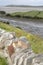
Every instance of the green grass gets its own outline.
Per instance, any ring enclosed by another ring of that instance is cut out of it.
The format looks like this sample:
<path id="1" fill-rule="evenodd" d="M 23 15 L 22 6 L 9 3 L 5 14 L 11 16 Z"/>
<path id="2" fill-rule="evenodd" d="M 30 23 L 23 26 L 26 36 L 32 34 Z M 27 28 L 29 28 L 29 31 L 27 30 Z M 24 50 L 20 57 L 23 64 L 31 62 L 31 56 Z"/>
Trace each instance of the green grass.
<path id="1" fill-rule="evenodd" d="M 7 60 L 4 58 L 0 57 L 0 65 L 8 65 Z"/>
<path id="2" fill-rule="evenodd" d="M 27 35 L 28 40 L 30 41 L 31 45 L 32 48 L 35 53 L 43 53 L 43 38 L 40 37 L 35 35 Z"/>
<path id="3" fill-rule="evenodd" d="M 0 12 L 0 17 L 2 13 L 2 16 L 4 16 L 4 17 L 7 16 L 7 17 L 12 17 L 13 19 L 14 17 L 18 17 L 18 18 L 28 18 L 28 19 L 43 19 L 43 11 L 37 11 L 37 10 L 35 11 L 34 9 L 33 11 L 28 11 L 28 12 L 14 12 L 14 13 L 7 13 L 7 14 L 5 12 L 2 11 Z M 5 14 L 4 13 L 5 13 Z M 4 15 L 3 15 L 4 14 Z"/>
<path id="4" fill-rule="evenodd" d="M 13 16 L 18 15 L 23 16 L 24 12 L 17 12 L 10 14 Z"/>
<path id="5" fill-rule="evenodd" d="M 39 11 L 41 12 L 37 15 L 37 17 L 42 18 L 43 18 L 43 11 Z"/>
<path id="6" fill-rule="evenodd" d="M 35 17 L 38 13 L 38 11 L 31 11 L 29 12 L 17 12 L 10 14 L 13 16 L 15 16 L 20 15 L 21 17 L 26 16 L 30 17 L 28 16 L 33 17 Z"/>
<path id="7" fill-rule="evenodd" d="M 25 16 L 35 17 L 38 13 L 38 11 L 31 11 L 29 12 L 25 12 L 24 15 Z"/>
<path id="8" fill-rule="evenodd" d="M 23 36 L 27 36 L 26 37 L 29 41 L 34 52 L 37 53 L 43 53 L 43 38 L 38 37 L 40 36 L 33 35 L 29 33 L 26 33 L 26 32 L 22 30 L 9 25 L 4 23 L 0 22 L 0 28 L 5 29 L 7 31 L 11 32 L 15 32 L 17 37 Z"/>
<path id="9" fill-rule="evenodd" d="M 25 36 L 28 34 L 22 30 L 18 28 L 16 28 L 12 26 L 10 26 L 7 24 L 0 22 L 0 28 L 5 29 L 5 30 L 11 32 L 9 31 L 14 32 L 17 34 L 15 35 L 19 37 L 24 35 Z"/>
<path id="10" fill-rule="evenodd" d="M 19 17 L 24 18 L 22 17 L 27 18 L 31 18 L 36 19 L 34 18 L 39 19 L 43 18 L 43 11 L 30 11 L 28 12 L 16 12 L 11 14 L 12 17 Z"/>

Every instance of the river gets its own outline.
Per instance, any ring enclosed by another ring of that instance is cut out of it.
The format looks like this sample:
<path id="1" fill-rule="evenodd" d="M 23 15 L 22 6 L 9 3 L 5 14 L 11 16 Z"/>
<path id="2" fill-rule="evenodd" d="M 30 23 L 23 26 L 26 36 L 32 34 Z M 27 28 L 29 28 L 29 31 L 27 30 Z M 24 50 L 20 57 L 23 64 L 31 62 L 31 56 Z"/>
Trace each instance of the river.
<path id="1" fill-rule="evenodd" d="M 17 19 L 14 20 L 6 18 L 4 18 L 0 17 L 0 21 L 4 21 L 7 22 L 7 20 L 10 24 L 11 25 L 16 27 L 20 27 L 27 32 L 37 35 L 39 35 L 43 37 L 43 22 L 38 22 L 32 21 L 20 20 L 15 20 Z"/>

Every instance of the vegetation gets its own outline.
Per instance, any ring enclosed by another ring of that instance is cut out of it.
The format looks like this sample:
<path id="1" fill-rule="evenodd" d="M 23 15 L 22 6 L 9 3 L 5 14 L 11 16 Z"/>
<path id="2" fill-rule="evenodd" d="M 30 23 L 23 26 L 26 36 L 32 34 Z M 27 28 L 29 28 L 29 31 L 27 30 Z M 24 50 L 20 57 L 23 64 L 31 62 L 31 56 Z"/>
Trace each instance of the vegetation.
<path id="1" fill-rule="evenodd" d="M 0 65 L 8 65 L 7 60 L 4 58 L 0 57 Z"/>
<path id="2" fill-rule="evenodd" d="M 43 19 L 43 11 L 30 11 L 28 12 L 17 12 L 10 14 L 12 17 L 18 17 L 21 18 L 19 17 L 24 18 L 35 19 Z"/>
<path id="3" fill-rule="evenodd" d="M 39 37 L 40 36 L 33 35 L 29 34 L 31 35 L 27 35 L 27 39 L 30 41 L 31 45 L 32 48 L 35 53 L 43 53 L 43 38 Z"/>
<path id="4" fill-rule="evenodd" d="M 29 41 L 34 52 L 37 53 L 43 53 L 43 38 L 38 37 L 40 36 L 33 35 L 29 33 L 26 33 L 26 32 L 22 30 L 9 25 L 4 23 L 0 22 L 0 28 L 5 29 L 5 30 L 11 32 L 9 31 L 15 32 L 17 37 L 23 36 L 27 36 L 26 37 Z"/>
<path id="5" fill-rule="evenodd" d="M 8 13 L 7 12 L 7 15 L 5 11 L 0 11 L 0 14 L 6 16 L 6 17 L 10 17 L 14 18 L 15 17 L 22 18 L 35 19 L 43 19 L 43 11 L 34 11 L 24 12 L 20 12 L 10 13 L 12 14 Z"/>
<path id="6" fill-rule="evenodd" d="M 0 11 L 0 14 L 6 14 L 6 12 L 4 11 Z"/>
<path id="7" fill-rule="evenodd" d="M 18 26 L 15 27 L 18 28 L 22 30 L 22 28 Z"/>
<path id="8" fill-rule="evenodd" d="M 15 17 L 22 18 L 35 19 L 43 19 L 43 11 L 34 11 L 24 12 L 20 12 L 10 13 L 12 14 L 8 13 L 7 12 L 7 15 L 5 11 L 0 11 L 0 14 L 5 16 L 14 18 Z"/>
<path id="9" fill-rule="evenodd" d="M 6 16 L 12 16 L 10 14 L 6 14 Z"/>
<path id="10" fill-rule="evenodd" d="M 27 34 L 27 33 L 20 29 L 9 25 L 4 23 L 0 22 L 0 28 L 5 29 L 5 30 L 11 32 L 9 31 L 14 32 L 17 34 L 15 35 L 19 37 L 24 35 L 25 37 Z"/>
<path id="11" fill-rule="evenodd" d="M 3 22 L 3 23 L 10 24 L 8 21 L 7 22 Z"/>
<path id="12" fill-rule="evenodd" d="M 43 19 L 43 11 L 39 12 L 40 13 L 36 16 L 38 17 L 42 19 Z"/>

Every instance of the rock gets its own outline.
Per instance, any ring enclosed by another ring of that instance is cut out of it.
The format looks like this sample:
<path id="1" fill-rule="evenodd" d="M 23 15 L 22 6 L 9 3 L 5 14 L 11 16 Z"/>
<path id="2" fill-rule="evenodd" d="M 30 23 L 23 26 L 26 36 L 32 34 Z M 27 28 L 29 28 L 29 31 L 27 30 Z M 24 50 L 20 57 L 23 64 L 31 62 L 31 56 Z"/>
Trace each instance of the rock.
<path id="1" fill-rule="evenodd" d="M 43 65 L 43 54 L 38 54 L 40 55 L 36 55 L 38 56 L 34 58 L 32 62 L 33 65 Z"/>
<path id="2" fill-rule="evenodd" d="M 12 44 L 12 40 L 5 40 L 4 44 L 6 48 L 7 47 L 10 46 Z"/>
<path id="3" fill-rule="evenodd" d="M 12 34 L 14 38 L 16 38 L 15 34 L 16 36 L 15 32 L 10 32 L 10 34 Z"/>
<path id="4" fill-rule="evenodd" d="M 20 51 L 19 51 L 12 56 L 13 61 L 14 65 L 24 65 L 25 63 L 25 59 L 27 59 L 26 62 L 27 64 L 26 65 L 32 64 L 32 60 L 35 55 L 31 49 L 27 48 L 28 49 L 22 49 L 21 53 Z"/>
<path id="5" fill-rule="evenodd" d="M 13 37 L 13 35 L 8 32 L 5 33 L 1 36 L 5 39 L 12 39 Z"/>
<path id="6" fill-rule="evenodd" d="M 11 57 L 12 55 L 15 51 L 13 46 L 12 45 L 11 43 L 10 47 L 9 45 L 7 49 L 8 49 L 9 56 Z"/>
<path id="7" fill-rule="evenodd" d="M 18 39 L 26 43 L 27 45 L 29 43 L 25 36 L 22 36 Z"/>
<path id="8" fill-rule="evenodd" d="M 4 30 L 0 28 L 0 38 L 4 32 L 5 34 L 5 30 Z"/>
<path id="9" fill-rule="evenodd" d="M 24 61 L 27 56 L 28 58 L 28 54 L 32 53 L 33 52 L 28 49 L 27 52 L 22 55 L 19 60 L 18 65 L 24 65 Z"/>
<path id="10" fill-rule="evenodd" d="M 18 65 L 18 62 L 19 58 L 25 53 L 21 53 L 21 54 L 15 56 L 14 60 L 14 64 L 17 65 Z"/>
<path id="11" fill-rule="evenodd" d="M 4 44 L 0 43 L 0 48 L 1 50 L 4 46 Z"/>
<path id="12" fill-rule="evenodd" d="M 29 42 L 26 38 L 25 36 L 21 36 L 19 39 L 18 44 L 19 45 L 24 48 L 31 48 L 31 46 Z"/>
<path id="13" fill-rule="evenodd" d="M 35 56 L 35 54 L 34 53 L 30 53 L 24 60 L 24 64 L 22 65 L 32 65 L 32 60 Z"/>

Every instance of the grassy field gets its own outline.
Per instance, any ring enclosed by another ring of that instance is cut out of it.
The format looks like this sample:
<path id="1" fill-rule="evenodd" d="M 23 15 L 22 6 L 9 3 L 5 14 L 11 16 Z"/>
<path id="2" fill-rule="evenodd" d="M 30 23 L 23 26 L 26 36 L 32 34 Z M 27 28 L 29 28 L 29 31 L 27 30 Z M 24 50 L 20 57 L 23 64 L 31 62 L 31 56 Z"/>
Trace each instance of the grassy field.
<path id="1" fill-rule="evenodd" d="M 38 19 L 43 19 L 43 11 L 31 11 L 29 12 L 17 12 L 10 14 L 12 17 L 16 17 L 27 18 Z"/>
<path id="2" fill-rule="evenodd" d="M 11 32 L 15 32 L 17 37 L 23 36 L 27 36 L 26 37 L 29 41 L 34 52 L 37 53 L 43 53 L 43 38 L 38 37 L 40 36 L 33 35 L 29 33 L 26 33 L 26 32 L 22 30 L 9 25 L 4 23 L 0 22 L 0 28 L 5 29 L 7 31 Z"/>
<path id="3" fill-rule="evenodd" d="M 38 11 L 31 11 L 29 12 L 16 12 L 11 14 L 11 16 L 17 16 L 18 15 L 22 17 L 24 16 L 28 16 L 29 18 L 29 16 L 33 17 L 37 15 L 38 13 Z"/>
<path id="4" fill-rule="evenodd" d="M 37 15 L 38 16 L 36 17 L 43 18 L 43 11 L 39 12 L 39 14 Z"/>
<path id="5" fill-rule="evenodd" d="M 5 16 L 14 18 L 15 17 L 22 18 L 35 19 L 43 19 L 43 11 L 34 11 L 36 10 L 32 11 L 24 12 L 19 12 L 9 13 L 3 12 L 5 11 L 0 11 L 0 16 Z"/>
<path id="6" fill-rule="evenodd" d="M 7 60 L 4 58 L 0 57 L 0 65 L 8 65 Z"/>

